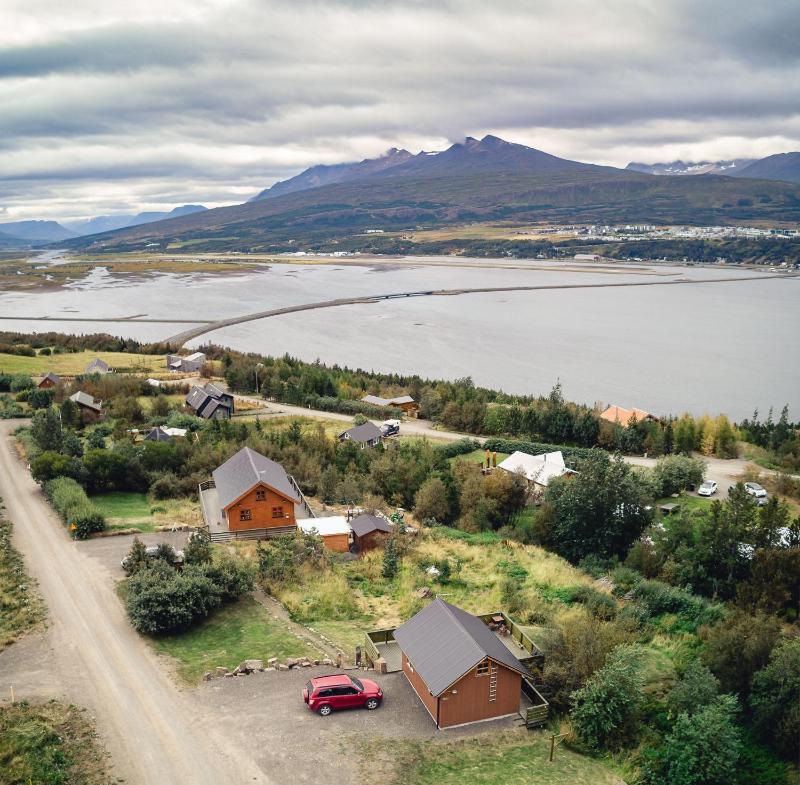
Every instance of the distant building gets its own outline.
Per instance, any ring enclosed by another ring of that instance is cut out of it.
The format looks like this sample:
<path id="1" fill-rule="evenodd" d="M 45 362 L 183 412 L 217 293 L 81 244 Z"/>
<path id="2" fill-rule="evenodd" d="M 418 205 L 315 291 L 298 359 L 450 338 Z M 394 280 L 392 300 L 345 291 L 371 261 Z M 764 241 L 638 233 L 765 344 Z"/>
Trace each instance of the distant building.
<path id="1" fill-rule="evenodd" d="M 375 406 L 396 408 L 401 410 L 410 416 L 417 416 L 419 408 L 413 397 L 406 395 L 389 398 L 385 398 L 372 395 L 366 395 L 362 397 L 361 401 Z"/>
<path id="2" fill-rule="evenodd" d="M 43 389 L 48 389 L 52 388 L 56 386 L 61 382 L 60 377 L 55 374 L 49 371 L 41 380 L 38 385 L 38 388 Z"/>
<path id="3" fill-rule="evenodd" d="M 382 436 L 381 430 L 373 423 L 369 421 L 345 431 L 339 435 L 339 441 L 345 441 L 349 440 L 359 444 L 362 448 L 375 446 L 380 443 Z"/>
<path id="4" fill-rule="evenodd" d="M 82 421 L 86 424 L 99 421 L 103 419 L 104 415 L 101 402 L 97 401 L 90 395 L 82 391 L 78 391 L 69 397 L 69 400 L 76 404 L 80 412 Z"/>
<path id="5" fill-rule="evenodd" d="M 195 373 L 201 371 L 207 360 L 206 355 L 201 352 L 196 352 L 185 357 L 178 355 L 171 354 L 167 355 L 166 362 L 167 368 L 172 372 Z"/>
<path id="6" fill-rule="evenodd" d="M 203 387 L 194 385 L 185 398 L 185 403 L 192 409 L 197 416 L 206 419 L 230 419 L 234 411 L 234 401 L 233 396 L 210 383 Z"/>
<path id="7" fill-rule="evenodd" d="M 538 490 L 544 490 L 553 478 L 574 474 L 574 471 L 566 467 L 561 451 L 533 455 L 519 451 L 516 451 L 498 464 L 497 468 L 513 474 L 521 473 L 525 478 L 530 486 L 538 486 Z"/>
<path id="8" fill-rule="evenodd" d="M 603 420 L 626 427 L 633 421 L 637 422 L 650 421 L 659 421 L 659 418 L 644 410 L 636 408 L 628 409 L 615 405 L 609 405 L 599 416 Z"/>
<path id="9" fill-rule="evenodd" d="M 602 256 L 598 254 L 587 254 L 579 253 L 574 255 L 574 259 L 577 261 L 588 261 L 597 262 L 602 260 Z"/>
<path id="10" fill-rule="evenodd" d="M 108 364 L 100 358 L 95 358 L 85 367 L 85 375 L 100 374 L 108 374 L 111 370 Z"/>

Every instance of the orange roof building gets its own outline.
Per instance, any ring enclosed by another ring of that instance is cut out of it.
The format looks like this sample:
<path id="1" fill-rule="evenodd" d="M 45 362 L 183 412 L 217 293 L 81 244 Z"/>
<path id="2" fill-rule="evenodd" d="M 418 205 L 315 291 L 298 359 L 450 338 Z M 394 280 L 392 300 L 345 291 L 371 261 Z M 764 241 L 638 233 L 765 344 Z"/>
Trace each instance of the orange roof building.
<path id="1" fill-rule="evenodd" d="M 628 409 L 615 405 L 610 405 L 600 414 L 600 418 L 614 424 L 618 424 L 624 427 L 628 426 L 632 420 L 639 422 L 648 420 L 657 422 L 658 418 L 647 411 L 636 408 Z"/>

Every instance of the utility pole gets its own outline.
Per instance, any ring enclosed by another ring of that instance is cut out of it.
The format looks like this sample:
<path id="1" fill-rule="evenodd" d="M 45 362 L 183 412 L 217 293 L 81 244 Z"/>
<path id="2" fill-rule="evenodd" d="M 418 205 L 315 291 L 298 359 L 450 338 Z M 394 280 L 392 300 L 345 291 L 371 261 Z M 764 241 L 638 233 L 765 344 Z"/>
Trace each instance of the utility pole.
<path id="1" fill-rule="evenodd" d="M 255 367 L 255 387 L 256 395 L 258 395 L 259 390 L 259 386 L 258 369 L 264 367 L 263 363 L 257 363 Z"/>

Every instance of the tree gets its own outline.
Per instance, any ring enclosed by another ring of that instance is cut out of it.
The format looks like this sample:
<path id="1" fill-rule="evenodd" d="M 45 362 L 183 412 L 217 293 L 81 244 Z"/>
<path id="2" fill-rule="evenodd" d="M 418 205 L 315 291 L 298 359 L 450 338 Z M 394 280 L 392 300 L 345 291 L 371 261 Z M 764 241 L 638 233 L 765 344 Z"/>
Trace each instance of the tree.
<path id="1" fill-rule="evenodd" d="M 135 537 L 127 556 L 123 561 L 123 568 L 126 575 L 130 576 L 135 574 L 148 566 L 148 559 L 144 543 L 137 537 Z"/>
<path id="2" fill-rule="evenodd" d="M 60 408 L 62 427 L 74 429 L 79 427 L 81 423 L 80 411 L 77 405 L 70 399 L 66 398 L 62 403 Z"/>
<path id="3" fill-rule="evenodd" d="M 61 422 L 58 411 L 53 407 L 38 411 L 34 416 L 31 428 L 32 437 L 41 451 L 51 451 L 60 452 L 62 445 L 63 435 Z"/>
<path id="4" fill-rule="evenodd" d="M 643 704 L 642 683 L 642 652 L 638 646 L 619 646 L 609 654 L 603 667 L 592 676 L 586 686 L 573 693 L 571 718 L 572 724 L 582 741 L 591 749 L 618 749 L 635 739 L 637 721 Z"/>
<path id="5" fill-rule="evenodd" d="M 391 536 L 386 542 L 383 559 L 382 568 L 382 576 L 390 581 L 396 576 L 398 568 L 398 562 L 397 547 L 395 537 Z"/>
<path id="6" fill-rule="evenodd" d="M 691 485 L 698 486 L 702 483 L 706 467 L 704 460 L 692 458 L 682 455 L 673 455 L 659 458 L 653 470 L 653 475 L 658 496 L 668 496 L 686 489 Z"/>
<path id="7" fill-rule="evenodd" d="M 323 502 L 328 503 L 336 502 L 336 491 L 339 480 L 339 474 L 335 465 L 331 464 L 321 473 L 318 489 L 319 495 Z"/>
<path id="8" fill-rule="evenodd" d="M 164 418 L 168 416 L 170 411 L 170 405 L 169 401 L 165 395 L 160 393 L 153 398 L 150 408 L 150 416 L 153 417 Z"/>
<path id="9" fill-rule="evenodd" d="M 761 610 L 767 613 L 782 614 L 788 619 L 797 619 L 800 615 L 800 546 L 781 548 L 765 548 L 756 550 L 751 561 L 749 579 L 738 587 L 737 598 L 739 604 L 753 611 Z"/>
<path id="10" fill-rule="evenodd" d="M 545 491 L 545 506 L 552 510 L 552 528 L 549 534 L 550 543 L 556 551 L 575 564 L 590 553 L 603 557 L 624 556 L 632 543 L 639 538 L 651 519 L 647 506 L 651 499 L 645 484 L 618 455 L 612 460 L 602 454 L 582 460 L 579 474 L 553 479 Z"/>
<path id="11" fill-rule="evenodd" d="M 184 549 L 184 562 L 188 565 L 194 565 L 205 564 L 211 562 L 212 556 L 212 547 L 209 535 L 205 530 L 198 529 L 191 534 Z"/>
<path id="12" fill-rule="evenodd" d="M 769 663 L 753 677 L 750 705 L 753 711 L 753 720 L 757 731 L 763 739 L 788 759 L 797 760 L 800 753 L 800 638 L 796 637 L 782 643 L 773 650 Z"/>
<path id="13" fill-rule="evenodd" d="M 450 516 L 449 495 L 445 484 L 439 477 L 431 477 L 421 485 L 415 496 L 414 513 L 417 519 L 423 521 L 432 519 L 439 523 L 443 523 L 449 520 Z"/>
<path id="14" fill-rule="evenodd" d="M 753 615 L 741 612 L 733 612 L 724 621 L 712 627 L 701 630 L 701 638 L 706 642 L 702 654 L 702 660 L 719 679 L 722 691 L 737 693 L 743 700 L 749 693 L 752 676 L 767 663 L 773 648 L 779 639 L 780 627 L 778 620 L 760 613 Z"/>
<path id="15" fill-rule="evenodd" d="M 70 477 L 77 480 L 81 478 L 81 464 L 73 457 L 49 450 L 41 453 L 31 461 L 31 474 L 36 481 L 42 483 L 60 476 Z"/>
<path id="16" fill-rule="evenodd" d="M 741 743 L 734 719 L 738 709 L 737 700 L 732 696 L 724 694 L 695 714 L 681 713 L 665 741 L 652 781 L 664 785 L 728 785 L 737 779 L 737 765 L 741 750 Z"/>
<path id="17" fill-rule="evenodd" d="M 686 666 L 677 683 L 667 695 L 667 705 L 671 715 L 677 716 L 683 713 L 689 715 L 697 713 L 716 699 L 719 693 L 719 681 L 708 668 L 698 660 L 692 659 Z"/>

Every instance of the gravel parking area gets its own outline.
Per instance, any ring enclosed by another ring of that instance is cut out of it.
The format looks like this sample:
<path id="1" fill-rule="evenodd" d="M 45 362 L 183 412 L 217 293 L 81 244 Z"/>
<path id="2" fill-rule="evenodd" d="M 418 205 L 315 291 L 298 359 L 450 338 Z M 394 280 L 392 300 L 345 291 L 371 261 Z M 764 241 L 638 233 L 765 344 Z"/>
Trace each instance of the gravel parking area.
<path id="1" fill-rule="evenodd" d="M 450 739 L 487 733 L 516 726 L 511 718 L 440 732 L 402 673 L 381 675 L 361 670 L 351 671 L 354 675 L 371 678 L 381 685 L 385 696 L 381 707 L 373 711 L 359 709 L 338 711 L 325 718 L 310 711 L 302 701 L 301 690 L 310 678 L 336 671 L 328 667 L 295 668 L 287 672 L 267 672 L 232 678 L 220 678 L 204 683 L 194 691 L 194 697 L 202 706 L 203 712 L 236 733 L 239 745 L 249 745 L 256 760 L 281 785 L 324 782 L 328 785 L 354 785 L 362 781 L 359 770 L 359 741 L 381 739 Z"/>
<path id="2" fill-rule="evenodd" d="M 110 571 L 116 579 L 124 578 L 124 573 L 120 565 L 121 560 L 127 555 L 136 536 L 146 545 L 156 545 L 164 542 L 170 544 L 177 550 L 185 547 L 190 531 L 177 531 L 175 532 L 147 533 L 141 533 L 137 535 L 124 535 L 101 537 L 76 542 L 77 548 L 83 553 L 97 560 Z"/>

